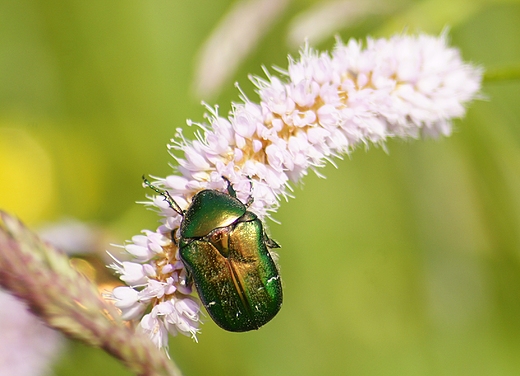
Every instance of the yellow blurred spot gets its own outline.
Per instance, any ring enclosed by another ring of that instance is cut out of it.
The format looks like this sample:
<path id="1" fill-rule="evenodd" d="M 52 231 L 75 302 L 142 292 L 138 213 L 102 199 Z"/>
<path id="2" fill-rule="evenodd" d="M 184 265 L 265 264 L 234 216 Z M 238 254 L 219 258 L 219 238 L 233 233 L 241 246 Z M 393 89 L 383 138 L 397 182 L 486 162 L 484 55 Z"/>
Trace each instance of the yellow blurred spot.
<path id="1" fill-rule="evenodd" d="M 83 259 L 77 258 L 71 258 L 70 261 L 71 266 L 79 272 L 86 276 L 90 281 L 95 281 L 96 279 L 96 271 L 95 269 L 90 263 Z"/>
<path id="2" fill-rule="evenodd" d="M 52 165 L 46 152 L 25 130 L 5 127 L 0 127 L 0 209 L 7 211 L 19 217 L 26 223 L 32 223 L 40 220 L 47 210 L 49 210 L 53 201 L 53 195 L 54 191 L 52 175 Z"/>

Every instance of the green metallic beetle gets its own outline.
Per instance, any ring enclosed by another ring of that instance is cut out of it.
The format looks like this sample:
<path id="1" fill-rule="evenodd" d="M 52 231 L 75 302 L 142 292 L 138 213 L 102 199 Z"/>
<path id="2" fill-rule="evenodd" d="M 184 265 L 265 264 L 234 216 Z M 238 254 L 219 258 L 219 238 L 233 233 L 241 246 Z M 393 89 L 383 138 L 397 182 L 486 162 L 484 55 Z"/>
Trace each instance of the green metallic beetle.
<path id="1" fill-rule="evenodd" d="M 236 198 L 236 193 L 227 178 L 223 177 L 227 184 L 227 194 L 216 190 L 202 190 L 196 194 L 187 210 L 183 211 L 167 192 L 158 189 L 143 177 L 145 184 L 165 197 L 171 208 L 183 217 L 178 234 L 178 242 L 180 257 L 196 287 L 201 300 L 213 320 L 223 329 L 235 332 L 243 332 L 259 328 L 271 320 L 280 310 L 282 303 L 282 287 L 279 273 L 270 253 L 270 248 L 279 248 L 278 244 L 266 235 L 262 222 L 255 214 L 246 209 L 252 202 L 251 196 L 246 205 Z M 171 235 L 175 242 L 175 234 Z"/>

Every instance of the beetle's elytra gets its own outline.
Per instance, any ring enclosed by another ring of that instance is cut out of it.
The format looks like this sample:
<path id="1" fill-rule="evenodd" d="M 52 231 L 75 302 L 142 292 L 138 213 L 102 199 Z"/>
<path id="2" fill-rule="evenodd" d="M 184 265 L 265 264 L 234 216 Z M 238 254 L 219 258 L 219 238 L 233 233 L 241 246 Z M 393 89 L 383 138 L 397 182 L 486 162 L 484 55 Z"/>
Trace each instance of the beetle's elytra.
<path id="1" fill-rule="evenodd" d="M 282 303 L 282 287 L 279 273 L 270 253 L 269 248 L 279 248 L 278 244 L 266 235 L 262 222 L 255 214 L 247 210 L 247 206 L 238 199 L 229 181 L 225 178 L 228 184 L 228 193 L 212 190 L 204 190 L 197 193 L 186 211 L 181 210 L 169 194 L 158 189 L 144 179 L 145 183 L 157 192 L 163 195 L 173 209 L 183 217 L 178 234 L 179 238 L 180 257 L 196 287 L 201 300 L 212 319 L 222 328 L 229 331 L 240 332 L 257 329 L 271 320 L 280 310 Z"/>

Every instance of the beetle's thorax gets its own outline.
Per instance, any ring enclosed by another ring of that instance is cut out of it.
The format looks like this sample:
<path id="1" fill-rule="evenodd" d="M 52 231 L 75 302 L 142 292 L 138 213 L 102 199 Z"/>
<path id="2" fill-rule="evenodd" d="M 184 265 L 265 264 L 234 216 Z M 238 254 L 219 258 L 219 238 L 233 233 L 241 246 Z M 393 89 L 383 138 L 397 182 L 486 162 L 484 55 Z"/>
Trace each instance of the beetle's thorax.
<path id="1" fill-rule="evenodd" d="M 188 209 L 184 215 L 180 228 L 180 234 L 182 238 L 198 238 L 206 236 L 214 229 L 229 226 L 243 216 L 246 211 L 246 206 L 239 200 L 222 192 L 211 190 L 204 190 L 199 192 L 193 197 L 192 202 Z"/>

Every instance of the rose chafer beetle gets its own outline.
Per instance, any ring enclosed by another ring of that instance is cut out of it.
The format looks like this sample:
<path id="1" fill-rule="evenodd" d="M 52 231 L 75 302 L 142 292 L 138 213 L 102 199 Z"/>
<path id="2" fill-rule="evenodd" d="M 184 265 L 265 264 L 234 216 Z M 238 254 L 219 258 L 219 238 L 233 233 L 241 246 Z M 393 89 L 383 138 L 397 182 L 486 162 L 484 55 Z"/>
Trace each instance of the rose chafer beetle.
<path id="1" fill-rule="evenodd" d="M 172 233 L 172 239 L 179 247 L 180 257 L 188 272 L 188 277 L 195 285 L 202 303 L 215 323 L 225 330 L 236 332 L 243 332 L 259 328 L 271 320 L 280 310 L 282 303 L 282 287 L 279 273 L 270 253 L 270 248 L 279 248 L 278 244 L 266 235 L 261 219 L 247 209 L 253 200 L 251 196 L 245 205 L 236 197 L 236 193 L 228 179 L 223 177 L 227 184 L 227 193 L 208 189 L 199 192 L 193 196 L 192 201 L 187 210 L 182 210 L 167 191 L 160 190 L 143 177 L 145 184 L 164 197 L 172 209 L 183 217 L 177 235 Z"/>

